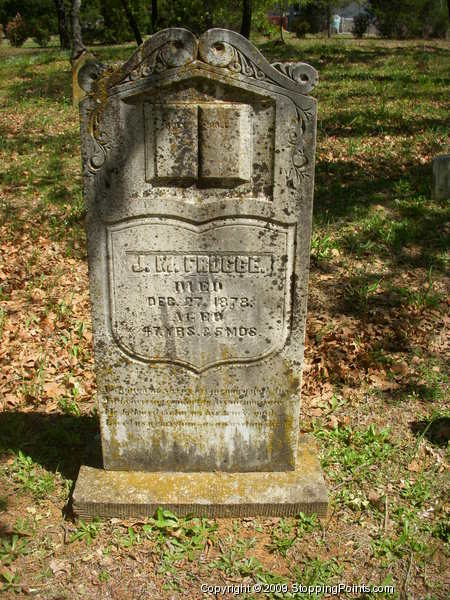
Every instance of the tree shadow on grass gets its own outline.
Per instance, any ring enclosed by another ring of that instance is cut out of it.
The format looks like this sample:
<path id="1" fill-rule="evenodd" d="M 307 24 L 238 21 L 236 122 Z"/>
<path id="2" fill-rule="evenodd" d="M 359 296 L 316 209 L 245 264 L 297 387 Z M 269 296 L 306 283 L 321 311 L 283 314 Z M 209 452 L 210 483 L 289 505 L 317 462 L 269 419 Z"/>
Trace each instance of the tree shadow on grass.
<path id="1" fill-rule="evenodd" d="M 268 60 L 300 60 L 308 62 L 312 64 L 325 60 L 327 65 L 342 65 L 344 56 L 346 62 L 372 62 L 381 57 L 392 54 L 391 49 L 378 47 L 363 47 L 357 48 L 335 42 L 327 43 L 323 41 L 308 41 L 300 46 L 289 43 L 282 44 L 279 40 L 272 40 L 258 44 L 258 48 Z"/>
<path id="2" fill-rule="evenodd" d="M 357 318 L 361 320 L 362 327 L 370 323 L 377 324 L 387 324 L 395 311 L 396 326 L 391 335 L 383 338 L 382 348 L 389 352 L 405 351 L 410 348 L 410 342 L 407 333 L 409 327 L 420 323 L 423 317 L 423 313 L 431 309 L 444 312 L 445 308 L 445 296 L 435 291 L 428 281 L 424 281 L 422 287 L 418 291 L 396 285 L 398 278 L 397 272 L 372 273 L 370 268 L 347 273 L 339 273 L 339 285 L 332 279 L 328 278 L 321 284 L 321 288 L 328 298 L 330 315 L 338 317 L 344 315 Z M 399 326 L 404 320 L 404 327 Z"/>
<path id="3" fill-rule="evenodd" d="M 443 447 L 447 446 L 450 439 L 450 416 L 442 416 L 433 419 L 411 422 L 410 425 L 412 431 L 415 435 L 427 438 L 432 444 Z"/>
<path id="4" fill-rule="evenodd" d="M 66 161 L 73 158 L 73 149 L 79 145 L 79 132 L 68 131 L 52 135 L 42 131 L 34 131 L 28 134 L 17 134 L 10 137 L 7 127 L 0 127 L 0 136 L 6 140 L 3 145 L 4 150 L 10 153 L 28 157 L 26 161 L 3 165 L 0 169 L 0 183 L 7 186 L 21 186 L 28 185 L 47 194 L 51 201 L 57 203 L 64 200 L 68 202 L 67 191 L 67 184 Z M 36 157 L 36 148 L 41 150 Z"/>
<path id="5" fill-rule="evenodd" d="M 57 70 L 55 69 L 50 72 L 36 72 L 36 70 L 28 69 L 21 73 L 21 81 L 8 83 L 8 96 L 11 101 L 19 103 L 29 99 L 50 99 L 58 102 L 65 101 L 71 101 L 72 93 L 72 75 L 71 70 Z"/>
<path id="6" fill-rule="evenodd" d="M 316 168 L 314 208 L 315 223 L 322 226 L 331 223 L 347 226 L 349 220 L 358 224 L 340 236 L 340 243 L 346 250 L 354 255 L 371 259 L 375 257 L 389 258 L 392 264 L 402 268 L 422 266 L 444 269 L 443 254 L 450 241 L 444 206 L 429 202 L 431 194 L 431 164 L 415 164 L 406 172 L 401 170 L 402 165 L 377 159 L 372 165 L 361 165 L 356 160 L 330 161 L 319 158 Z M 398 201 L 396 207 L 397 215 L 394 219 L 387 214 L 373 215 L 373 207 L 391 202 L 396 194 Z M 402 192 L 401 185 L 407 185 L 407 192 Z M 411 246 L 415 246 L 415 254 L 408 251 Z M 371 222 L 364 223 L 364 219 L 371 217 Z"/>
<path id="7" fill-rule="evenodd" d="M 382 135 L 415 135 L 430 130 L 446 134 L 448 127 L 448 123 L 446 115 L 430 117 L 423 117 L 412 119 L 408 116 L 404 116 L 395 112 L 390 113 L 387 109 L 380 105 L 377 109 L 370 106 L 364 108 L 358 107 L 350 111 L 345 109 L 341 111 L 336 110 L 327 118 L 320 118 L 319 123 L 321 130 L 328 135 L 334 135 L 340 138 L 377 136 Z"/>
<path id="8" fill-rule="evenodd" d="M 96 467 L 102 466 L 98 421 L 97 417 L 42 413 L 38 412 L 17 412 L 7 411 L 0 414 L 0 456 L 12 451 L 15 455 L 20 451 L 48 471 L 61 473 L 67 479 L 75 479 L 81 464 Z"/>
<path id="9" fill-rule="evenodd" d="M 432 52 L 434 57 L 438 57 L 443 59 L 448 58 L 449 52 L 446 48 L 438 47 L 426 48 L 424 53 L 423 48 L 415 47 L 383 47 L 378 43 L 371 46 L 358 46 L 347 44 L 342 40 L 323 41 L 315 40 L 306 40 L 300 45 L 295 45 L 288 42 L 284 45 L 278 40 L 272 40 L 258 44 L 258 48 L 268 60 L 278 60 L 282 61 L 291 60 L 299 60 L 307 62 L 317 67 L 318 63 L 327 66 L 344 66 L 344 64 L 360 63 L 375 64 L 381 59 L 396 59 L 397 55 L 402 58 L 408 56 L 420 64 L 428 57 L 427 53 Z"/>
<path id="10" fill-rule="evenodd" d="M 28 100 L 47 99 L 58 102 L 72 102 L 72 71 L 68 56 L 55 52 L 43 54 L 41 49 L 27 54 L 34 61 L 30 64 L 30 59 L 20 72 L 20 80 L 14 80 L 8 83 L 7 88 L 8 98 L 11 103 L 18 103 Z M 98 56 L 98 60 L 102 62 L 123 62 L 132 56 L 137 47 L 106 47 L 94 49 L 94 53 Z M 67 60 L 67 67 L 62 70 L 59 64 L 56 69 L 37 70 L 36 66 L 50 64 L 55 61 L 61 62 Z"/>
<path id="11" fill-rule="evenodd" d="M 94 46 L 90 47 L 90 51 L 97 57 L 99 61 L 103 62 L 124 62 L 128 60 L 136 50 L 136 45 L 131 43 L 126 45 L 116 46 Z"/>
<path id="12" fill-rule="evenodd" d="M 0 184 L 7 193 L 2 208 L 0 223 L 9 223 L 16 229 L 30 221 L 49 225 L 53 236 L 65 243 L 69 255 L 73 255 L 75 242 L 79 241 L 83 225 L 85 209 L 81 194 L 81 168 L 70 180 L 67 174 L 73 172 L 72 162 L 78 159 L 79 133 L 73 130 L 52 134 L 38 127 L 26 133 L 11 134 L 12 131 L 7 124 L 1 124 L 0 129 L 0 137 L 3 141 L 2 150 L 12 155 L 20 156 L 21 160 L 3 164 L 0 168 Z M 22 212 L 31 204 L 29 211 Z M 31 194 L 34 189 L 37 193 Z"/>

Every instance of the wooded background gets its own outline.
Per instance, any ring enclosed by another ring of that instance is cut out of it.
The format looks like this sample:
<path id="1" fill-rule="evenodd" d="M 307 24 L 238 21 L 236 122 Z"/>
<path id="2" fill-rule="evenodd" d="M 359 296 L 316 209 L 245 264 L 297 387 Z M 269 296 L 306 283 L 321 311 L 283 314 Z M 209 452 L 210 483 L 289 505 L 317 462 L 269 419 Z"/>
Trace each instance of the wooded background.
<path id="1" fill-rule="evenodd" d="M 277 34 L 277 28 L 268 18 L 268 14 L 285 15 L 291 6 L 296 14 L 294 29 L 300 37 L 306 34 L 327 31 L 331 35 L 331 16 L 341 7 L 351 3 L 347 0 L 305 0 L 295 3 L 271 0 L 175 0 L 43 0 L 0 0 L 0 22 L 11 45 L 20 46 L 31 36 L 39 46 L 48 46 L 52 35 L 59 35 L 61 49 L 69 49 L 71 45 L 71 33 L 77 30 L 76 21 L 80 20 L 82 38 L 85 44 L 114 44 L 134 40 L 140 46 L 144 37 L 166 27 L 184 27 L 198 33 L 212 27 L 223 27 L 238 31 L 248 38 L 252 30 L 269 36 Z M 374 24 L 382 37 L 393 38 L 444 37 L 448 35 L 450 0 L 369 0 L 358 2 L 365 11 L 359 19 L 359 26 L 363 34 L 370 23 Z"/>

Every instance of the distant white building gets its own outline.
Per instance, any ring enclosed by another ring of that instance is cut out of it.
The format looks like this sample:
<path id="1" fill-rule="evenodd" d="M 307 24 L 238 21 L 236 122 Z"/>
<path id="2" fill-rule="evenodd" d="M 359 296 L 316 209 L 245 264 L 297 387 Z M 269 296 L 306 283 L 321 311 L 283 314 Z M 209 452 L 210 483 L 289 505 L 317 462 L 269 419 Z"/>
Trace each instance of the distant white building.
<path id="1" fill-rule="evenodd" d="M 354 2 L 348 2 L 348 3 L 342 7 L 336 9 L 332 16 L 332 30 L 334 34 L 352 33 L 355 16 L 367 13 L 364 3 Z M 289 30 L 292 31 L 295 19 L 301 16 L 301 9 L 298 3 L 289 5 L 287 16 L 288 23 L 285 27 Z M 366 32 L 375 36 L 378 30 L 371 24 Z M 279 15 L 277 23 L 279 24 Z"/>
<path id="2" fill-rule="evenodd" d="M 335 33 L 353 33 L 354 18 L 359 15 L 367 13 L 366 7 L 364 3 L 350 2 L 348 4 L 336 10 L 333 16 L 333 21 L 336 17 L 336 22 L 339 22 L 339 27 L 335 29 Z M 377 31 L 374 25 L 370 23 L 367 32 L 372 35 L 376 35 Z"/>

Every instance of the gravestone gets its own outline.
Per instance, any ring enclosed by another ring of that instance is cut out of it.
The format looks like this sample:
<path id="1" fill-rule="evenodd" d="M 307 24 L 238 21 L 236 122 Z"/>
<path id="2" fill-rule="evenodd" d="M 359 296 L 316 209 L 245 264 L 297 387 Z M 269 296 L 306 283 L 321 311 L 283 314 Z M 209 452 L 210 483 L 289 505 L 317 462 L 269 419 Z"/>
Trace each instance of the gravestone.
<path id="1" fill-rule="evenodd" d="M 443 200 L 450 199 L 450 155 L 439 155 L 434 158 L 432 164 L 433 184 L 432 195 L 435 200 Z"/>
<path id="2" fill-rule="evenodd" d="M 312 441 L 307 437 L 299 439 L 300 400 L 310 245 L 316 125 L 316 101 L 308 95 L 318 78 L 315 69 L 303 63 L 270 64 L 250 42 L 232 31 L 212 29 L 198 39 L 186 29 L 168 29 L 151 36 L 122 67 L 108 68 L 89 62 L 80 70 L 79 81 L 87 96 L 80 103 L 84 191 L 87 204 L 88 254 L 98 400 L 104 470 L 82 466 L 73 496 L 74 513 L 85 518 L 152 514 L 157 506 L 212 516 L 277 515 L 327 511 L 327 495 Z"/>

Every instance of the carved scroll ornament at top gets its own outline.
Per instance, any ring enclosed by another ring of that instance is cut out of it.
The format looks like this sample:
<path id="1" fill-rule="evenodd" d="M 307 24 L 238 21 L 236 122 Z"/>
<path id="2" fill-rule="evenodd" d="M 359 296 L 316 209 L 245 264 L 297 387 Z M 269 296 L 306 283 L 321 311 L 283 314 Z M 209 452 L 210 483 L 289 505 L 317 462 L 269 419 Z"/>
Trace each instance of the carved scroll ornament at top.
<path id="1" fill-rule="evenodd" d="M 198 47 L 198 40 L 190 31 L 179 28 L 173 28 L 160 31 L 155 34 L 142 45 L 122 68 L 123 76 L 120 83 L 137 80 L 142 77 L 146 77 L 155 73 L 160 73 L 171 68 L 181 67 L 194 61 L 197 55 Z"/>
<path id="2" fill-rule="evenodd" d="M 106 84 L 107 89 L 192 63 L 198 61 L 216 67 L 226 69 L 229 75 L 244 76 L 274 84 L 293 92 L 308 94 L 318 81 L 317 71 L 311 66 L 304 63 L 278 63 L 270 64 L 253 44 L 236 32 L 222 29 L 212 29 L 206 32 L 198 39 L 189 30 L 178 28 L 171 28 L 156 33 L 140 46 L 130 59 L 121 67 L 105 72 Z M 82 69 L 79 78 L 80 86 L 88 93 L 94 93 L 99 74 Z"/>
<path id="3" fill-rule="evenodd" d="M 318 72 L 311 65 L 304 63 L 295 63 L 291 62 L 285 63 L 277 62 L 270 65 L 300 85 L 309 85 L 311 90 L 317 83 L 318 81 Z"/>
<path id="4" fill-rule="evenodd" d="M 117 67 L 106 67 L 98 63 L 88 62 L 80 69 L 78 77 L 80 85 L 94 101 L 95 106 L 90 115 L 90 130 L 95 150 L 88 164 L 88 171 L 93 174 L 103 167 L 110 145 L 106 133 L 102 131 L 102 115 L 108 105 L 107 101 L 114 88 L 132 83 L 159 73 L 194 63 L 206 64 L 217 69 L 225 69 L 228 77 L 249 78 L 279 87 L 291 92 L 307 94 L 318 81 L 318 73 L 312 66 L 302 63 L 269 63 L 254 45 L 242 36 L 232 31 L 221 29 L 212 29 L 206 32 L 198 39 L 187 29 L 173 28 L 158 32 L 141 45 L 133 55 L 124 65 Z M 294 143 L 294 155 L 295 179 L 303 177 L 304 165 L 304 154 L 301 146 L 302 132 L 298 131 Z M 299 114 L 308 120 L 310 107 L 303 104 Z"/>
<path id="5" fill-rule="evenodd" d="M 314 68 L 303 63 L 289 63 L 296 68 L 284 70 L 279 69 L 280 63 L 270 64 L 253 44 L 244 37 L 232 31 L 220 29 L 211 29 L 201 36 L 199 42 L 199 58 L 204 62 L 213 66 L 225 68 L 232 72 L 242 74 L 255 79 L 278 85 L 288 90 L 305 94 L 311 91 L 318 80 L 318 73 Z"/>

